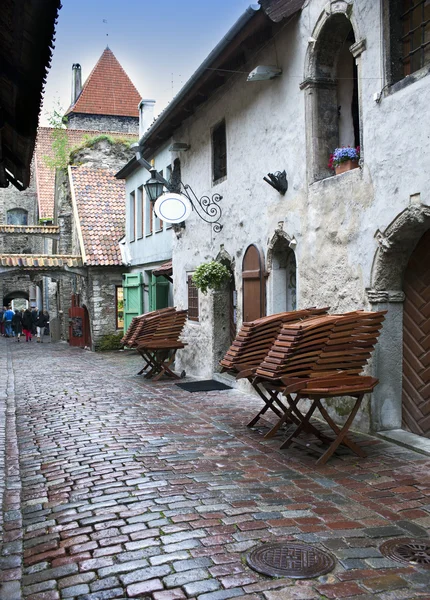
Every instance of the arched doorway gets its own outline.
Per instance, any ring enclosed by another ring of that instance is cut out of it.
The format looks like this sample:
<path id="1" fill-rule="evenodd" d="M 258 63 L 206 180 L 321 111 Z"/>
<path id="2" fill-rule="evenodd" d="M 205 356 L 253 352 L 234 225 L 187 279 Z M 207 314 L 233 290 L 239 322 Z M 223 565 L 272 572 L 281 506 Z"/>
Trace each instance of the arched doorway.
<path id="1" fill-rule="evenodd" d="M 242 266 L 242 278 L 243 322 L 252 321 L 266 315 L 266 299 L 265 280 L 266 274 L 264 266 L 264 256 L 261 250 L 255 244 L 251 244 L 247 249 L 244 256 Z"/>
<path id="2" fill-rule="evenodd" d="M 3 299 L 3 306 L 9 306 L 13 300 L 14 309 L 17 310 L 25 309 L 27 307 L 29 300 L 29 293 L 21 290 L 17 291 L 13 291 L 6 294 Z"/>
<path id="3" fill-rule="evenodd" d="M 291 239 L 282 231 L 277 231 L 269 246 L 267 263 L 270 274 L 269 282 L 271 294 L 271 308 L 270 312 L 274 314 L 285 311 L 292 311 L 297 309 L 297 279 L 296 275 L 297 271 L 296 258 L 294 252 L 290 247 Z"/>
<path id="4" fill-rule="evenodd" d="M 416 412 L 416 406 L 421 404 L 428 391 L 418 383 L 423 377 L 428 379 L 425 363 L 430 360 L 430 356 L 416 347 L 416 341 L 420 340 L 420 345 L 425 348 L 427 343 L 425 331 L 429 332 L 430 321 L 424 322 L 424 316 L 427 312 L 424 302 L 420 305 L 416 296 L 417 290 L 424 296 L 429 293 L 423 289 L 421 281 L 428 281 L 422 256 L 426 254 L 426 247 L 429 243 L 430 217 L 430 207 L 423 205 L 411 205 L 396 217 L 383 232 L 377 231 L 375 236 L 379 244 L 372 267 L 372 287 L 366 291 L 373 310 L 386 310 L 387 314 L 375 352 L 373 363 L 373 372 L 380 382 L 373 394 L 371 408 L 372 430 L 385 431 L 404 428 L 412 430 L 412 422 L 407 414 L 414 412 L 416 421 L 421 422 L 421 417 Z M 411 399 L 403 411 L 403 401 L 406 393 Z M 427 423 L 421 423 L 419 435 L 423 435 Z M 413 306 L 414 302 L 421 306 L 417 313 Z M 421 405 L 424 412 L 430 407 Z M 411 380 L 415 382 L 411 387 Z"/>
<path id="5" fill-rule="evenodd" d="M 405 273 L 403 289 L 405 296 L 403 316 L 403 374 L 402 397 L 402 428 L 424 437 L 430 438 L 430 271 L 430 229 L 421 238 L 411 255 Z"/>

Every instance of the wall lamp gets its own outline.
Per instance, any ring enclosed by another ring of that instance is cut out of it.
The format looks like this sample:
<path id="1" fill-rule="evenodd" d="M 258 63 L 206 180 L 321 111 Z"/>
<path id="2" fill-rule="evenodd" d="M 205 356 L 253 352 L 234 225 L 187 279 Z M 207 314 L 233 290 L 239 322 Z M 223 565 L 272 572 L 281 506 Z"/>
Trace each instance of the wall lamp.
<path id="1" fill-rule="evenodd" d="M 267 176 L 263 178 L 264 180 L 282 195 L 285 195 L 288 189 L 288 182 L 286 172 L 285 170 L 281 172 L 279 171 L 275 173 L 268 173 Z"/>
<path id="2" fill-rule="evenodd" d="M 163 213 L 158 215 L 162 220 L 173 223 L 179 223 L 187 219 L 192 209 L 196 212 L 201 219 L 207 223 L 211 224 L 214 232 L 219 233 L 223 227 L 219 221 L 222 215 L 222 210 L 218 203 L 222 200 L 221 194 L 215 194 L 211 197 L 207 196 L 197 197 L 190 185 L 180 182 L 181 191 L 178 195 L 176 187 L 172 189 L 172 184 L 162 177 L 152 165 L 137 151 L 136 159 L 141 165 L 149 171 L 150 177 L 144 185 L 146 191 L 150 200 L 153 204 L 157 203 L 155 210 L 163 205 L 164 209 Z M 168 192 L 164 193 L 165 188 Z"/>

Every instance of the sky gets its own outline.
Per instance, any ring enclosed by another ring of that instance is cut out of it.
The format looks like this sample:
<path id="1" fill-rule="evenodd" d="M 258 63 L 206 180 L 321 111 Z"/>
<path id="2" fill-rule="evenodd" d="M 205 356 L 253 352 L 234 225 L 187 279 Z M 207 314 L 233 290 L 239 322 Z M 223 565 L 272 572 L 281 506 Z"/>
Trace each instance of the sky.
<path id="1" fill-rule="evenodd" d="M 81 63 L 83 83 L 108 44 L 143 98 L 156 100 L 155 113 L 161 112 L 228 30 L 252 2 L 248 0 L 147 0 L 63 0 L 56 29 L 55 47 L 51 67 L 48 74 L 40 120 L 41 125 L 48 126 L 48 117 L 59 104 L 65 112 L 70 103 L 71 89 L 71 68 L 73 63 Z"/>

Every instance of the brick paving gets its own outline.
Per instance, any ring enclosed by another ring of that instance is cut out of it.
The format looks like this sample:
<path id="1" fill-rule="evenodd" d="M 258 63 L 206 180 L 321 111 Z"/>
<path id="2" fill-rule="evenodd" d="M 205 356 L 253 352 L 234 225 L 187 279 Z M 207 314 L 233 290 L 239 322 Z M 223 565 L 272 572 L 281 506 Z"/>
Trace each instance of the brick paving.
<path id="1" fill-rule="evenodd" d="M 279 450 L 280 439 L 263 440 L 264 426 L 250 430 L 244 426 L 260 406 L 259 399 L 233 390 L 190 394 L 165 381 L 152 385 L 136 375 L 142 361 L 133 353 L 94 354 L 62 344 L 15 344 L 3 337 L 0 341 L 0 419 L 7 413 L 6 427 L 0 426 L 0 444 L 5 436 L 6 453 L 4 474 L 2 450 L 0 446 L 0 495 L 3 489 L 3 540 L 1 552 L 1 600 L 103 600 L 133 598 L 160 600 L 227 600 L 231 598 L 253 600 L 304 600 L 336 598 L 396 600 L 413 599 L 430 600 L 430 570 L 385 559 L 378 550 L 386 539 L 402 537 L 427 537 L 430 524 L 430 458 L 367 436 L 357 436 L 366 446 L 370 458 L 361 460 L 346 451 L 323 467 L 315 467 L 315 457 L 299 449 Z M 334 572 L 311 580 L 274 579 L 259 574 L 246 567 L 245 552 L 264 541 L 305 541 L 330 552 L 337 559 Z"/>

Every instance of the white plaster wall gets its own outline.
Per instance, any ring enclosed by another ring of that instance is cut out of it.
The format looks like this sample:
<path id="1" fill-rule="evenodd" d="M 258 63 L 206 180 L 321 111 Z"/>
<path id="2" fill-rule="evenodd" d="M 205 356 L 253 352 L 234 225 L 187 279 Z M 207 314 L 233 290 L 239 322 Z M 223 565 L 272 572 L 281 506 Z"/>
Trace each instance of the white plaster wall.
<path id="1" fill-rule="evenodd" d="M 161 263 L 171 259 L 173 230 L 167 227 L 166 223 L 163 224 L 163 230 L 159 231 L 154 231 L 151 235 L 147 235 L 144 228 L 143 238 L 130 242 L 129 236 L 130 228 L 130 195 L 134 190 L 137 204 L 137 189 L 148 180 L 150 176 L 148 171 L 141 167 L 126 179 L 126 232 L 127 237 L 126 244 L 129 254 L 125 254 L 131 257 L 130 262 L 130 266 L 141 265 L 145 265 L 148 263 Z M 171 154 L 167 147 L 160 149 L 155 158 L 155 168 L 159 171 L 163 171 L 166 178 L 166 167 L 171 164 Z M 145 204 L 146 199 L 144 190 L 143 195 L 143 201 Z"/>
<path id="2" fill-rule="evenodd" d="M 246 75 L 236 75 L 174 134 L 176 139 L 189 141 L 191 149 L 180 155 L 183 181 L 190 184 L 198 195 L 219 193 L 224 197 L 221 202 L 223 230 L 218 235 L 193 212 L 182 232 L 173 238 L 174 303 L 181 308 L 187 308 L 186 274 L 202 263 L 215 258 L 222 244 L 235 262 L 235 278 L 238 295 L 238 320 L 241 321 L 241 265 L 245 248 L 252 243 L 260 245 L 266 257 L 268 244 L 280 221 L 284 221 L 284 231 L 297 239 L 298 307 L 330 305 L 334 312 L 369 307 L 365 291 L 371 284 L 372 264 L 377 247 L 376 232 L 385 229 L 409 204 L 411 194 L 420 194 L 421 203 L 429 205 L 429 180 L 430 166 L 428 104 L 430 76 L 383 97 L 379 105 L 372 96 L 384 88 L 382 35 L 379 3 L 369 0 L 353 1 L 351 19 L 355 27 L 356 41 L 366 38 L 366 48 L 359 59 L 363 168 L 313 183 L 307 181 L 307 156 L 305 113 L 306 92 L 298 86 L 304 78 L 308 39 L 328 3 L 324 0 L 313 0 L 305 7 L 300 16 L 286 25 L 276 39 L 277 52 L 283 73 L 279 79 L 267 82 L 245 83 Z M 186 333 L 190 345 L 178 354 L 178 365 L 190 374 L 205 377 L 210 375 L 213 322 L 211 295 L 200 297 L 200 323 L 189 323 Z M 222 119 L 226 120 L 228 166 L 226 179 L 215 187 L 211 183 L 211 150 L 210 129 Z M 284 198 L 262 180 L 267 173 L 287 169 L 289 188 Z M 249 71 L 258 64 L 275 64 L 274 44 L 269 45 L 244 68 Z M 362 429 L 370 428 L 369 411 L 365 406 L 357 423 Z M 267 312 L 272 313 L 273 298 L 268 294 Z M 340 1 L 332 3 L 334 8 L 346 4 Z"/>

